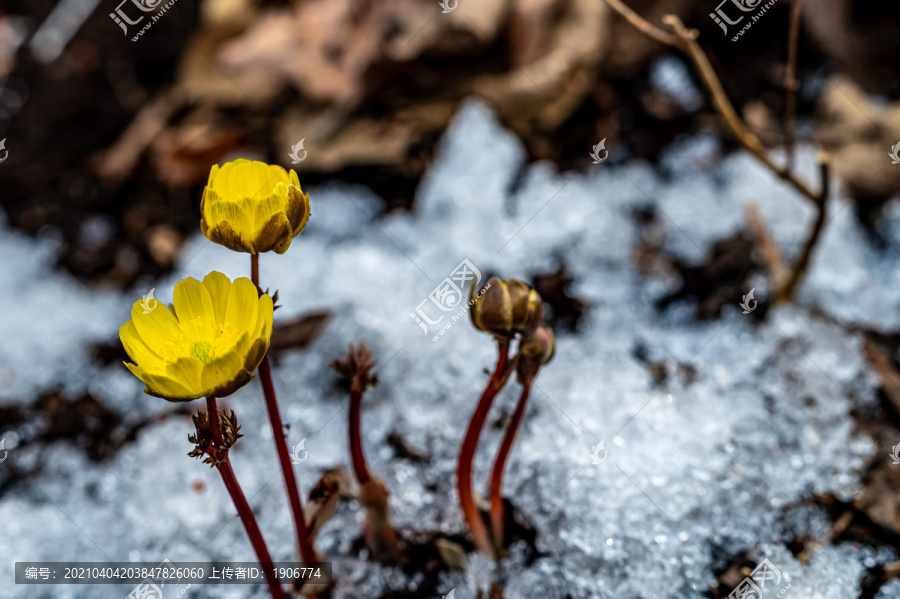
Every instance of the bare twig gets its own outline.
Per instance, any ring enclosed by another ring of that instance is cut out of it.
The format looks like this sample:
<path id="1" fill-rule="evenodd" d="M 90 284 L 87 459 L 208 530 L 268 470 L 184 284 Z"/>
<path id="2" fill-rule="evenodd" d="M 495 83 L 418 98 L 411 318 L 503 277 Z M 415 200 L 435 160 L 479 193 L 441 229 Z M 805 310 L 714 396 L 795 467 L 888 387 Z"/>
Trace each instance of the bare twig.
<path id="1" fill-rule="evenodd" d="M 784 140 L 786 156 L 786 170 L 792 171 L 794 164 L 794 152 L 795 138 L 794 134 L 796 114 L 796 93 L 799 87 L 799 83 L 796 77 L 800 15 L 803 0 L 793 0 L 790 16 L 787 64 L 784 83 L 786 92 L 784 122 Z"/>
<path id="2" fill-rule="evenodd" d="M 809 232 L 807 238 L 795 263 L 791 268 L 790 275 L 784 285 L 778 291 L 775 297 L 776 302 L 790 301 L 800 280 L 807 270 L 813 250 L 818 241 L 826 221 L 827 209 L 827 201 L 829 190 L 829 160 L 826 152 L 820 152 L 819 161 L 822 184 L 822 188 L 816 204 L 817 214 L 812 228 Z"/>
<path id="3" fill-rule="evenodd" d="M 752 133 L 737 113 L 727 96 L 708 58 L 696 40 L 698 35 L 696 30 L 686 28 L 680 18 L 674 15 L 666 15 L 662 21 L 674 31 L 674 37 L 644 19 L 619 0 L 605 0 L 610 6 L 642 32 L 661 43 L 679 48 L 688 55 L 698 72 L 703 83 L 711 97 L 715 107 L 725 120 L 728 127 L 739 143 L 778 176 L 787 182 L 810 201 L 816 204 L 818 195 L 804 182 L 793 176 L 788 170 L 778 167 L 767 153 L 758 137 Z"/>
<path id="4" fill-rule="evenodd" d="M 790 110 L 790 133 L 785 133 L 786 141 L 790 138 L 789 157 L 786 168 L 777 167 L 759 139 L 740 118 L 729 99 L 707 56 L 697 41 L 698 34 L 696 30 L 686 28 L 680 18 L 672 14 L 664 16 L 663 21 L 674 33 L 674 37 L 644 19 L 619 0 L 605 0 L 610 6 L 642 32 L 663 44 L 678 48 L 687 54 L 697 71 L 704 86 L 711 97 L 715 108 L 723 118 L 728 128 L 741 145 L 781 179 L 785 181 L 812 203 L 817 209 L 817 217 L 807 237 L 797 260 L 786 279 L 785 286 L 776 286 L 776 301 L 790 300 L 809 263 L 811 256 L 825 223 L 826 203 L 829 191 L 829 167 L 827 154 L 821 153 L 819 157 L 821 177 L 820 192 L 816 192 L 804 181 L 792 174 L 793 158 L 793 128 L 795 105 L 796 77 L 796 48 L 799 25 L 800 0 L 795 0 L 792 10 L 791 37 L 789 48 L 788 68 L 790 80 L 788 87 Z M 766 231 L 761 216 L 756 212 L 756 231 Z M 772 268 L 774 255 L 769 248 L 767 258 Z"/>
<path id="5" fill-rule="evenodd" d="M 787 182 L 811 202 L 816 203 L 818 195 L 804 182 L 785 169 L 779 168 L 765 150 L 759 138 L 751 132 L 735 111 L 711 65 L 708 58 L 696 40 L 697 32 L 686 28 L 677 16 L 667 15 L 664 20 L 675 32 L 698 71 L 704 84 L 711 96 L 715 107 L 725 120 L 732 133 L 743 146 L 774 173 Z"/>
<path id="6" fill-rule="evenodd" d="M 636 13 L 629 7 L 620 0 L 606 0 L 609 5 L 627 20 L 635 27 L 648 36 L 653 38 L 663 44 L 675 47 L 680 45 L 679 40 L 674 36 L 651 24 Z"/>

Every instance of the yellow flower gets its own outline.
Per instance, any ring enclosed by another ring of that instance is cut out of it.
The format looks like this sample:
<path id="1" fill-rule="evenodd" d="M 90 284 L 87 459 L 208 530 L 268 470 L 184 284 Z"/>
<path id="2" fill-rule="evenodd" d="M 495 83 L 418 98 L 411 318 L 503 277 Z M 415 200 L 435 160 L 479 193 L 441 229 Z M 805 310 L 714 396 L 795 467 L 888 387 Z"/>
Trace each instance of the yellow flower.
<path id="1" fill-rule="evenodd" d="M 193 278 L 186 278 L 176 284 L 173 297 L 174 313 L 160 302 L 148 311 L 146 302 L 139 300 L 133 305 L 131 319 L 119 328 L 119 336 L 133 364 L 125 362 L 126 367 L 146 385 L 145 393 L 173 401 L 187 401 L 202 397 L 225 397 L 251 381 L 269 346 L 272 331 L 273 303 L 269 295 L 259 296 L 255 285 L 248 278 L 238 278 L 232 283 L 223 273 L 211 272 L 200 282 Z"/>
<path id="2" fill-rule="evenodd" d="M 232 250 L 254 254 L 270 251 L 284 253 L 289 247 L 293 238 L 305 228 L 310 215 L 309 195 L 303 193 L 295 170 L 288 172 L 280 166 L 241 158 L 221 166 L 213 165 L 201 202 L 201 230 L 208 239 Z"/>

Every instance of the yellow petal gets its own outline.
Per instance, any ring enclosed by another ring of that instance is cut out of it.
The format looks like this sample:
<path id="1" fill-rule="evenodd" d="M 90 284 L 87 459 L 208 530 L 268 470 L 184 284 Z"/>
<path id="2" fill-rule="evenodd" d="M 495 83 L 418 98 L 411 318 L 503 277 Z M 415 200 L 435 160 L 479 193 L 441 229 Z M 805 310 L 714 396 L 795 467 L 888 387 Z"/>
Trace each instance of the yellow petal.
<path id="1" fill-rule="evenodd" d="M 258 368 L 266 354 L 268 349 L 268 342 L 261 339 L 255 339 L 248 347 L 244 361 L 244 368 L 250 372 L 255 372 Z"/>
<path id="2" fill-rule="evenodd" d="M 215 339 L 215 313 L 210 293 L 204 285 L 191 276 L 178 282 L 175 287 L 173 299 L 177 318 L 180 323 L 189 323 L 194 324 L 195 319 L 199 319 L 198 325 L 190 329 L 193 340 L 211 342 Z"/>
<path id="3" fill-rule="evenodd" d="M 272 298 L 267 294 L 263 294 L 259 299 L 259 305 L 258 316 L 256 326 L 253 331 L 253 335 L 254 339 L 264 339 L 268 347 L 272 332 L 274 307 Z"/>
<path id="4" fill-rule="evenodd" d="M 208 228 L 201 222 L 201 229 L 203 233 L 210 241 L 224 246 L 233 251 L 251 253 L 257 253 L 254 249 L 251 238 L 247 236 L 242 236 L 233 230 L 228 222 L 222 221 L 216 225 Z"/>
<path id="5" fill-rule="evenodd" d="M 235 161 L 229 162 L 222 166 L 214 181 L 214 189 L 225 200 L 236 200 L 240 198 L 260 198 L 269 194 L 279 182 L 290 183 L 289 176 L 283 168 L 277 165 L 269 165 L 263 162 L 240 159 Z"/>
<path id="6" fill-rule="evenodd" d="M 235 378 L 238 373 L 243 370 L 242 355 L 237 351 L 230 351 L 216 358 L 203 366 L 201 377 L 201 383 L 203 388 L 209 392 L 216 389 L 221 394 L 221 387 Z M 243 344 L 238 343 L 237 348 Z M 243 338 L 247 339 L 246 333 Z"/>
<path id="7" fill-rule="evenodd" d="M 241 369 L 229 380 L 214 388 L 209 389 L 205 395 L 208 397 L 225 397 L 230 395 L 253 380 L 255 378 L 253 374 L 243 369 Z"/>
<path id="8" fill-rule="evenodd" d="M 184 335 L 178 327 L 178 322 L 173 313 L 160 301 L 153 310 L 148 313 L 145 312 L 140 300 L 133 305 L 132 312 L 132 321 L 141 340 L 150 348 L 161 348 L 171 337 L 180 337 Z"/>
<path id="9" fill-rule="evenodd" d="M 211 228 L 218 226 L 222 223 L 226 223 L 236 233 L 246 238 L 251 238 L 253 233 L 253 225 L 250 214 L 247 210 L 246 201 L 242 200 L 227 200 L 214 197 L 211 193 L 210 200 L 204 203 L 205 219 Z"/>
<path id="10" fill-rule="evenodd" d="M 215 315 L 215 320 L 217 324 L 224 323 L 227 303 L 230 290 L 232 284 L 230 279 L 225 275 L 217 271 L 213 271 L 206 275 L 203 280 L 203 284 L 207 289 L 209 293 L 213 304 Z"/>
<path id="11" fill-rule="evenodd" d="M 287 186 L 283 183 L 279 183 L 269 194 L 255 201 L 251 200 L 252 204 L 249 206 L 253 219 L 253 228 L 254 234 L 258 233 L 259 229 L 266 223 L 276 214 L 284 211 L 286 197 L 287 195 Z"/>
<path id="12" fill-rule="evenodd" d="M 248 278 L 243 277 L 235 280 L 230 290 L 224 324 L 231 326 L 241 332 L 249 332 L 255 329 L 258 317 L 259 305 L 257 288 Z"/>
<path id="13" fill-rule="evenodd" d="M 177 383 L 186 389 L 192 394 L 197 395 L 202 394 L 204 389 L 201 385 L 201 377 L 204 365 L 199 359 L 193 356 L 186 356 L 167 364 L 165 375 L 168 379 Z"/>
<path id="14" fill-rule="evenodd" d="M 244 368 L 253 373 L 258 367 L 267 352 L 270 345 L 273 323 L 273 312 L 274 308 L 272 299 L 269 295 L 265 294 L 259 298 L 259 314 L 256 326 L 253 331 L 249 348 L 244 351 L 245 357 Z"/>
<path id="15" fill-rule="evenodd" d="M 192 392 L 179 383 L 162 374 L 150 373 L 144 371 L 139 367 L 125 362 L 125 365 L 135 376 L 145 383 L 145 393 L 166 399 L 172 401 L 189 401 L 202 396 Z"/>
<path id="16" fill-rule="evenodd" d="M 258 252 L 264 252 L 274 250 L 280 254 L 285 252 L 291 243 L 292 237 L 292 233 L 290 224 L 284 212 L 277 212 L 263 225 L 256 234 L 253 240 L 254 249 Z"/>
<path id="17" fill-rule="evenodd" d="M 211 169 L 207 184 L 209 187 L 213 187 L 214 181 L 220 169 L 219 164 L 214 164 Z"/>
<path id="18" fill-rule="evenodd" d="M 309 219 L 311 211 L 311 207 L 308 194 L 303 193 L 298 184 L 297 186 L 290 186 L 287 191 L 287 197 L 285 205 L 285 211 L 292 228 L 292 236 L 298 235 L 305 227 Z"/>
<path id="19" fill-rule="evenodd" d="M 119 336 L 128 355 L 133 362 L 145 369 L 157 369 L 162 368 L 163 362 L 162 358 L 154 352 L 142 341 L 132 320 L 130 320 L 119 328 Z"/>

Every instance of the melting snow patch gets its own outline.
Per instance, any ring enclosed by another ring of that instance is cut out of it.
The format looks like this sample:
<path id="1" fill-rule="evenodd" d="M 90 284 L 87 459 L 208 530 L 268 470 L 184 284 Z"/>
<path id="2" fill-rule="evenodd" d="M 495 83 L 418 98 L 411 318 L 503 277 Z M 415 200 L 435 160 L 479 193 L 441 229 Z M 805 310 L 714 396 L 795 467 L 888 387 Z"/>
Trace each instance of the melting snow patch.
<path id="1" fill-rule="evenodd" d="M 582 173 L 558 173 L 546 163 L 531 165 L 513 197 L 508 193 L 526 153 L 483 104 L 469 101 L 457 115 L 419 192 L 414 212 L 377 216 L 382 203 L 367 190 L 335 183 L 313 192 L 310 226 L 284 256 L 263 255 L 260 284 L 280 291 L 279 320 L 315 308 L 332 307 L 337 313 L 314 348 L 280 358 L 273 371 L 292 445 L 305 438 L 309 459 L 295 468 L 305 492 L 324 469 L 347 462 L 345 397 L 327 363 L 361 338 L 377 353 L 380 384 L 366 394 L 362 420 L 371 466 L 390 486 L 396 522 L 401 529 L 463 531 L 454 496 L 454 462 L 464 429 L 496 353 L 490 338 L 473 330 L 465 315 L 435 341 L 432 336 L 455 313 L 428 312 L 445 318 L 425 331 L 409 316 L 465 258 L 483 274 L 527 278 L 564 260 L 576 278 L 575 293 L 592 304 L 577 334 L 557 330 L 557 355 L 541 374 L 507 473 L 507 494 L 536 530 L 540 558 L 529 564 L 520 545 L 499 568 L 474 558 L 466 573 L 446 573 L 440 587 L 465 599 L 492 580 L 505 581 L 506 598 L 701 597 L 716 583 L 713 573 L 739 552 L 768 557 L 790 582 L 789 598 L 855 599 L 862 568 L 849 549 L 825 544 L 801 565 L 785 549 L 784 510 L 815 493 L 830 493 L 849 500 L 859 486 L 858 472 L 874 448 L 870 439 L 853 435 L 852 398 L 870 400 L 875 392 L 860 353 L 861 338 L 798 307 L 777 308 L 758 327 L 736 307 L 714 322 L 678 322 L 655 310 L 651 281 L 637 272 L 630 257 L 639 233 L 629 214 L 651 199 L 669 216 L 668 249 L 694 259 L 743 223 L 742 203 L 757 202 L 785 248 L 799 247 L 811 212 L 801 199 L 745 155 L 728 158 L 715 181 L 705 174 L 667 184 L 646 164 L 601 165 Z M 179 418 L 148 426 L 109 462 L 93 464 L 67 446 L 10 453 L 10 460 L 40 459 L 44 469 L 34 480 L 17 485 L 0 499 L 0 544 L 18 560 L 253 560 L 250 546 L 216 472 L 187 457 L 190 422 Z M 17 381 L 0 392 L 9 399 L 73 376 L 85 363 L 80 348 L 86 339 L 114 335 L 135 298 L 86 290 L 50 268 L 32 241 L 4 231 L 0 248 L 18 270 L 0 272 L 0 289 L 29 301 L 15 302 L 2 324 L 0 354 Z M 801 288 L 802 303 L 816 304 L 840 322 L 868 323 L 893 307 L 884 327 L 900 325 L 900 284 L 867 246 L 849 212 L 835 210 L 807 284 Z M 245 434 L 231 460 L 276 560 L 293 560 L 290 520 L 258 384 L 220 402 L 237 411 Z M 317 543 L 334 563 L 338 597 L 376 597 L 389 588 L 415 589 L 420 580 L 348 555 L 360 531 L 360 513 L 344 503 Z M 168 303 L 176 279 L 221 270 L 231 277 L 248 275 L 249 259 L 209 243 L 198 234 L 185 248 L 179 273 L 157 283 L 156 298 Z M 145 396 L 120 366 L 90 367 L 86 374 L 107 400 L 128 411 L 167 410 L 167 403 Z M 9 598 L 122 598 L 120 587 L 9 587 Z M 386 442 L 392 431 L 433 456 L 427 466 L 395 457 Z M 266 597 L 264 588 L 194 586 L 190 598 Z M 490 428 L 483 433 L 475 477 L 482 489 L 501 430 Z M 662 387 L 635 354 L 638 345 L 670 368 Z M 494 414 L 511 410 L 517 393 L 513 383 L 498 399 Z M 11 580 L 12 561 L 0 562 L 0 580 Z M 603 440 L 605 455 L 597 464 L 591 450 Z M 858 272 L 876 273 L 861 291 Z M 884 587 L 882 597 L 897 596 L 896 587 Z M 675 374 L 689 363 L 693 377 Z"/>

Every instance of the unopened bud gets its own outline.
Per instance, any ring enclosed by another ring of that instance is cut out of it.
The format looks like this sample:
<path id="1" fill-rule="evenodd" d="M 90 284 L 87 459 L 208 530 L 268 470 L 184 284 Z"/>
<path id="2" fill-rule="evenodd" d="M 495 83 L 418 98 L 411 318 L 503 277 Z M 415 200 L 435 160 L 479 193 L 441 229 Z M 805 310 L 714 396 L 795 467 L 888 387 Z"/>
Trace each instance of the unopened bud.
<path id="1" fill-rule="evenodd" d="M 512 325 L 514 332 L 524 337 L 530 336 L 541 323 L 543 316 L 543 303 L 539 294 L 525 283 L 512 278 L 508 283 L 513 309 L 513 320 Z"/>
<path id="2" fill-rule="evenodd" d="M 523 338 L 519 346 L 517 365 L 518 380 L 523 383 L 534 378 L 541 367 L 552 359 L 555 351 L 555 341 L 552 329 L 547 326 L 539 326 L 532 335 Z"/>
<path id="3" fill-rule="evenodd" d="M 479 295 L 475 295 L 473 286 L 473 297 L 474 303 L 469 311 L 472 322 L 476 328 L 500 338 L 509 339 L 513 334 L 512 328 L 513 316 L 513 307 L 507 283 L 496 277 L 491 277 L 485 288 L 480 291 Z"/>

